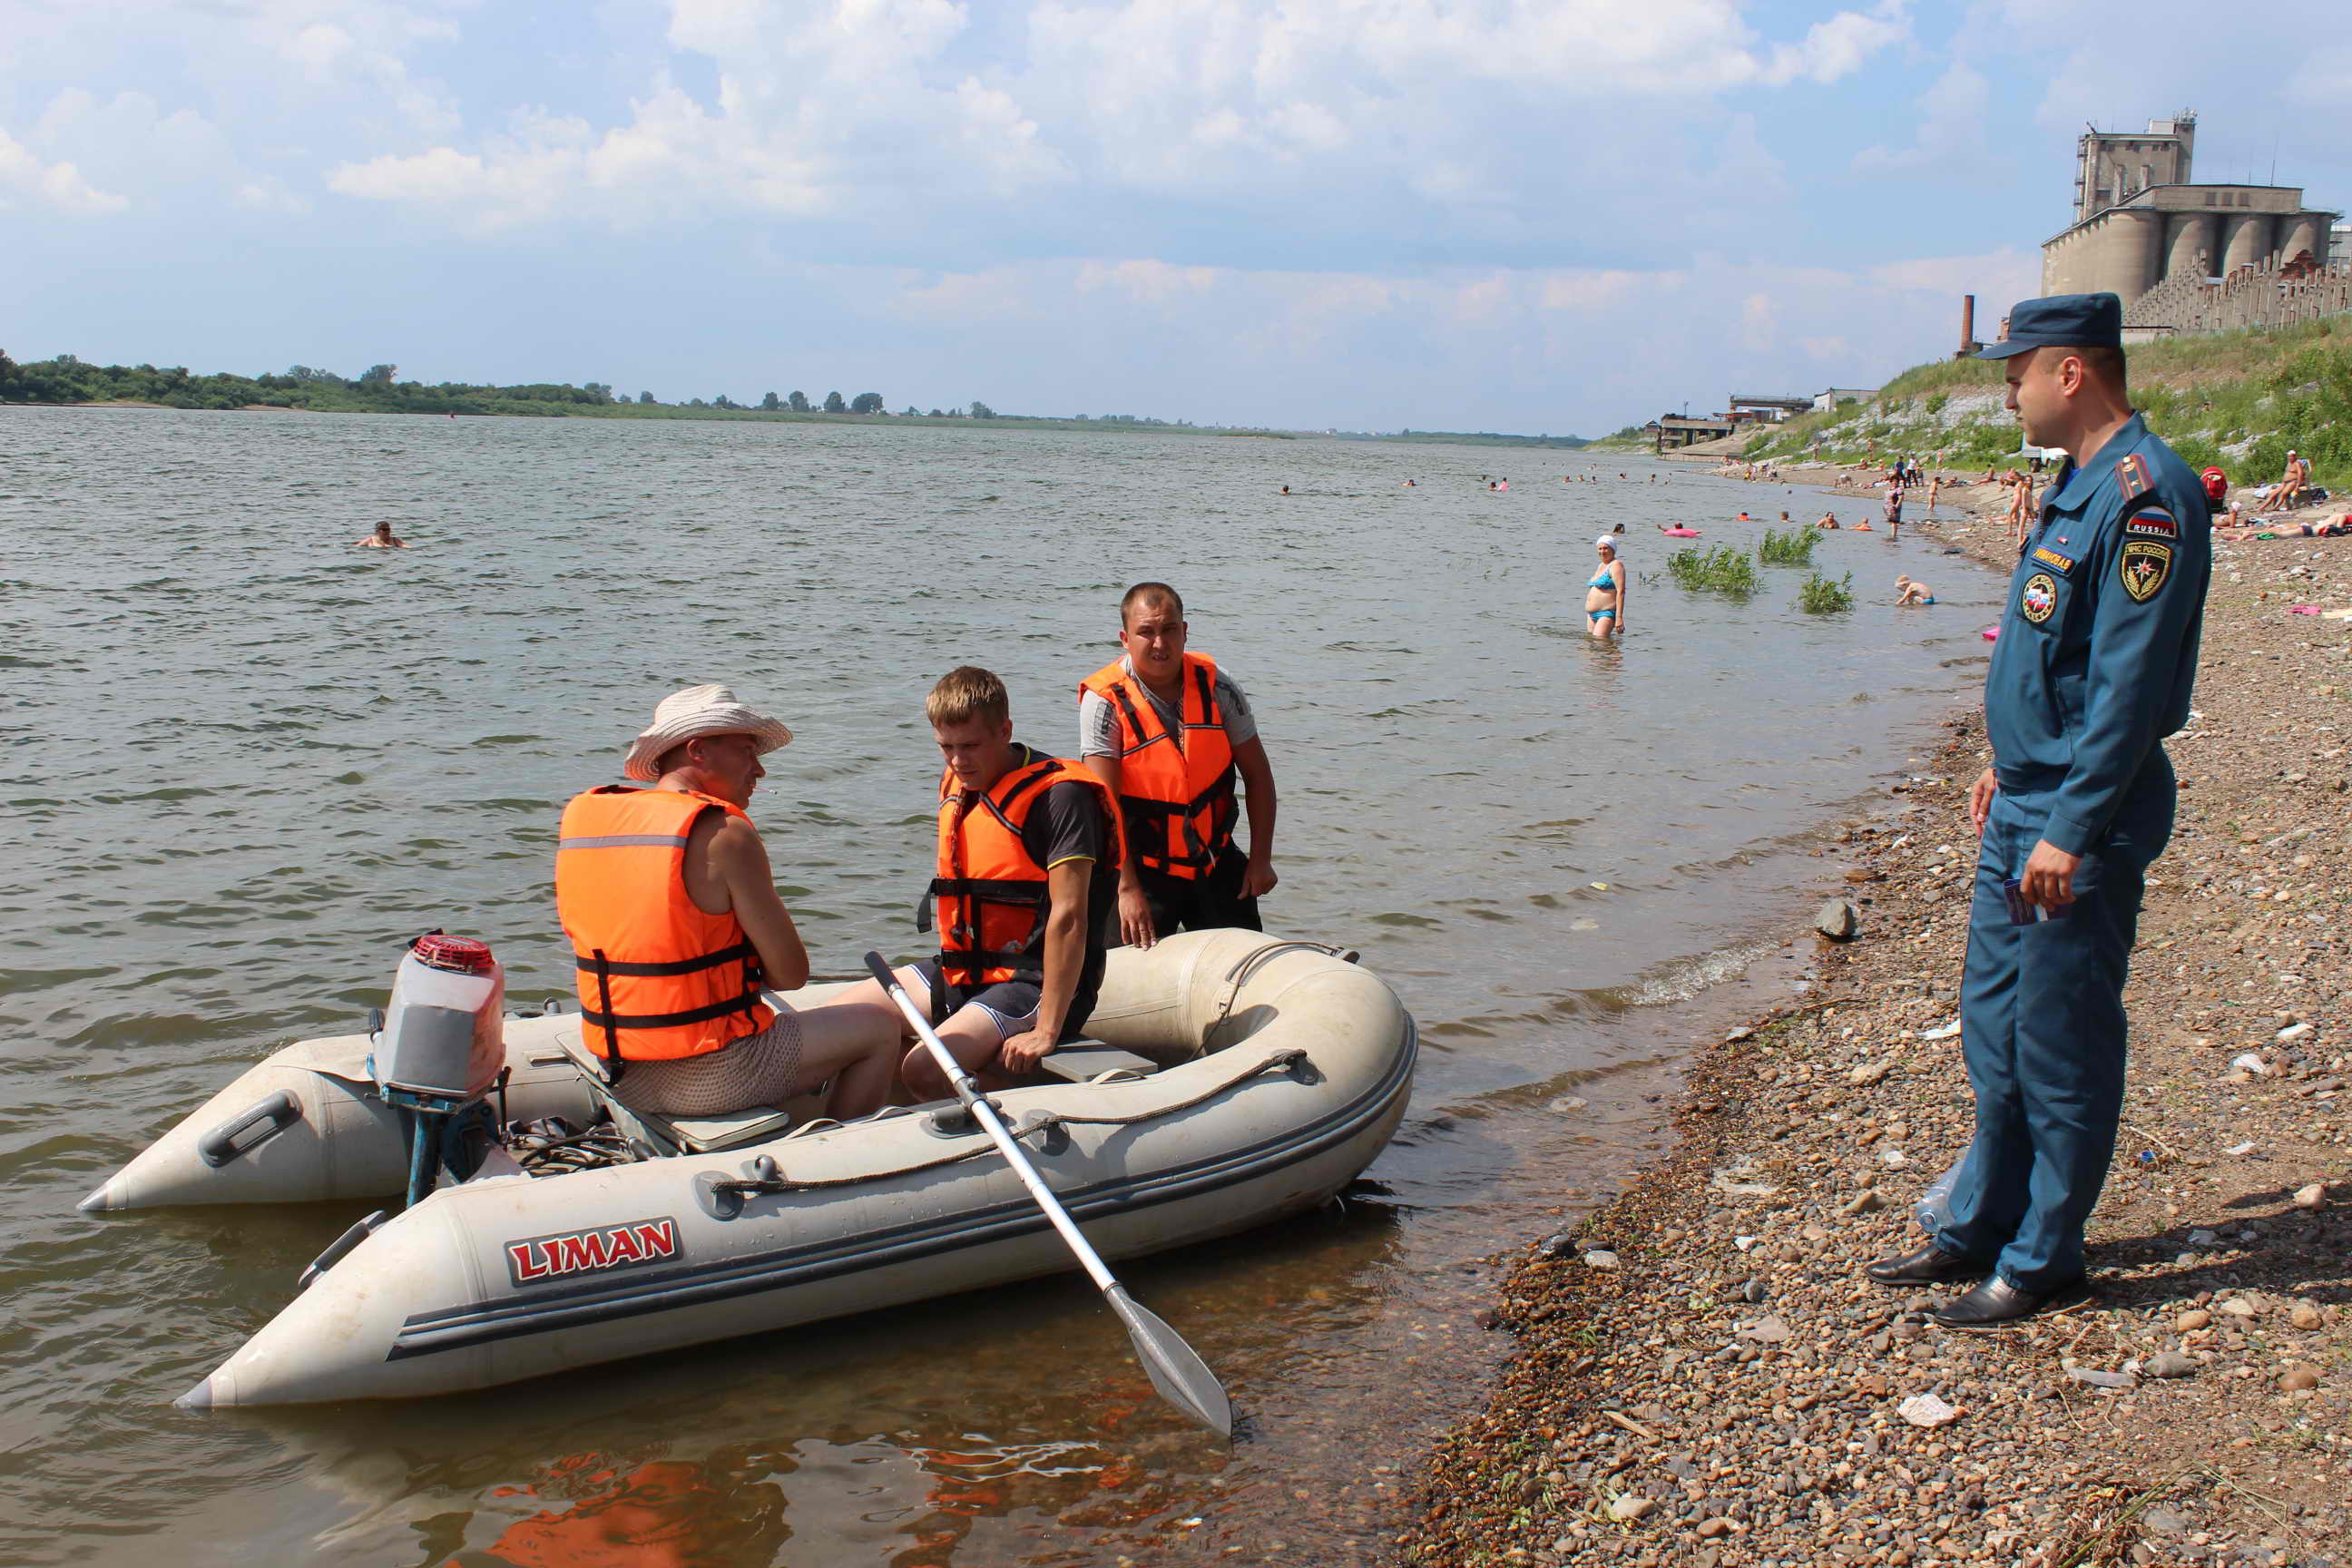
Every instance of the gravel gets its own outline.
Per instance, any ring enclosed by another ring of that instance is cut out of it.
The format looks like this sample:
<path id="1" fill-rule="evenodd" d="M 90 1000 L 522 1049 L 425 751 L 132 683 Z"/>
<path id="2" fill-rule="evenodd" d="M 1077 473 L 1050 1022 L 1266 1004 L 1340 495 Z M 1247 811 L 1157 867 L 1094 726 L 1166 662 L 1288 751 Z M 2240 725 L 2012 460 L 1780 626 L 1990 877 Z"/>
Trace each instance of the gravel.
<path id="1" fill-rule="evenodd" d="M 1910 1203 L 1966 1146 L 1971 1119 L 1958 1040 L 1951 1036 L 1971 876 L 1966 794 L 1985 760 L 1980 719 L 1963 714 L 1895 780 L 1882 816 L 1838 829 L 1822 844 L 1817 896 L 1856 910 L 1847 941 L 1817 939 L 1817 984 L 1693 1058 L 1670 1152 L 1570 1235 L 1522 1246 L 1492 1310 L 1519 1344 L 1483 1409 L 1465 1416 L 1423 1459 L 1392 1548 L 1407 1564 L 1899 1564 L 2173 1562 L 2298 1564 L 2352 1562 L 2352 859 L 2342 830 L 2352 779 L 2347 622 L 2284 615 L 2286 604 L 2352 604 L 2352 542 L 2293 539 L 2220 547 L 2193 720 L 2168 745 L 2183 784 L 2173 842 L 2152 869 L 2129 989 L 2131 1079 L 2111 1176 L 2091 1227 L 2093 1292 L 2086 1303 L 1990 1334 L 1943 1331 L 1927 1316 L 1933 1299 L 1870 1285 L 1860 1266 L 1917 1244 Z M 2006 567 L 1998 520 L 1908 526 Z M 1617 1268 L 1585 1266 L 1604 1238 Z"/>

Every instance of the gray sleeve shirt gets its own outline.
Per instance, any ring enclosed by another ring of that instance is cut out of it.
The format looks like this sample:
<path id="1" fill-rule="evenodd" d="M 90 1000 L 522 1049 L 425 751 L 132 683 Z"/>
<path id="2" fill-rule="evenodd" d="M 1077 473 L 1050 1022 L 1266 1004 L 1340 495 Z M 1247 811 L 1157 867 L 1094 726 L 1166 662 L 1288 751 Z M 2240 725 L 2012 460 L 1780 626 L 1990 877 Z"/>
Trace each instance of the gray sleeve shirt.
<path id="1" fill-rule="evenodd" d="M 1118 714 L 1110 701 L 1090 689 L 1081 692 L 1079 706 L 1079 757 L 1120 755 Z M 1258 724 L 1244 692 L 1222 667 L 1215 679 L 1217 702 L 1223 714 L 1228 742 L 1235 750 L 1259 735 Z M 1181 715 L 1151 696 L 1146 691 L 1166 727 L 1181 741 Z"/>

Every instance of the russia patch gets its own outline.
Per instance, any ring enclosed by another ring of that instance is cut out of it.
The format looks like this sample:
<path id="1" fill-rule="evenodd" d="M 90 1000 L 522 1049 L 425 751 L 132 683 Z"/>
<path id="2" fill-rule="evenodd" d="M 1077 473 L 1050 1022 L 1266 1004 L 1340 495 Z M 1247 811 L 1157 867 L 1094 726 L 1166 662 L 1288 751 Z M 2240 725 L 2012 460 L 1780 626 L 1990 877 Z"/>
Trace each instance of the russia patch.
<path id="1" fill-rule="evenodd" d="M 2032 552 L 2032 558 L 2037 562 L 2052 568 L 2063 575 L 2071 574 L 2077 563 L 2076 558 L 2061 553 L 2047 547 L 2037 547 Z"/>
<path id="2" fill-rule="evenodd" d="M 2179 526 L 2172 517 L 2162 511 L 2149 510 L 2132 515 L 2126 523 L 2125 531 L 2130 536 L 2175 540 L 2179 537 Z"/>

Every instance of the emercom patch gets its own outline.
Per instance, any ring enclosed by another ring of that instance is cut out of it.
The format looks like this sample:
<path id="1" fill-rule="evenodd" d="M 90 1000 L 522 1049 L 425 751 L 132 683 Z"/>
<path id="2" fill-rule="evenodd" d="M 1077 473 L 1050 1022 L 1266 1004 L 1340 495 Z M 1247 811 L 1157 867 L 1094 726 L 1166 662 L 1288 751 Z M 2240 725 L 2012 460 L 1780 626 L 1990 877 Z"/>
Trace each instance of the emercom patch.
<path id="1" fill-rule="evenodd" d="M 2047 573 L 2036 573 L 2028 579 L 2021 591 L 2019 606 L 2021 614 L 2031 623 L 2040 625 L 2047 621 L 2054 611 L 2056 601 L 2056 583 Z"/>
<path id="2" fill-rule="evenodd" d="M 2070 575 L 2076 564 L 2076 559 L 2046 547 L 2037 547 L 2032 553 L 2032 558 L 2039 563 L 2051 567 L 2063 575 Z"/>
<path id="3" fill-rule="evenodd" d="M 2125 542 L 2119 559 L 2119 578 L 2124 590 L 2135 602 L 2145 603 L 2153 598 L 2168 580 L 2173 563 L 2173 550 L 2170 545 L 2144 540 L 2129 540 Z"/>

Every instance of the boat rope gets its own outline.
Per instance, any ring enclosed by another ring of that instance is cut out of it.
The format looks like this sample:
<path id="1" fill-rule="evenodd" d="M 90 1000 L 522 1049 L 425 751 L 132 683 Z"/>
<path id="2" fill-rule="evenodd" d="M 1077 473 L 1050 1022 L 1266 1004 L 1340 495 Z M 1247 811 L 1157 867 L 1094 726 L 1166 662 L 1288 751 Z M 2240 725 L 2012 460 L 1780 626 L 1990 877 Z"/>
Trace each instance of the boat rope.
<path id="1" fill-rule="evenodd" d="M 534 1177 L 548 1176 L 638 1162 L 641 1158 L 619 1127 L 607 1121 L 580 1130 L 560 1116 L 509 1125 L 503 1142 L 523 1172 Z"/>
<path id="2" fill-rule="evenodd" d="M 1311 951 L 1339 958 L 1351 964 L 1356 959 L 1356 952 L 1331 944 L 1301 939 L 1271 942 L 1252 950 L 1234 963 L 1223 978 L 1229 984 L 1217 1008 L 1212 1029 L 1226 1021 L 1242 990 L 1263 964 L 1277 954 L 1294 951 Z"/>
<path id="3" fill-rule="evenodd" d="M 996 1153 L 994 1142 L 984 1141 L 974 1146 L 898 1168 L 825 1178 L 793 1178 L 776 1172 L 772 1157 L 762 1156 L 754 1163 L 761 1175 L 709 1181 L 706 1190 L 712 1194 L 731 1195 L 780 1194 L 869 1184 L 919 1173 Z M 1306 1061 L 1307 1054 L 1302 1047 L 1286 1047 L 1271 1051 L 1183 1100 L 1126 1115 L 1090 1115 L 1045 1110 L 1023 1127 L 1007 1129 L 1015 1141 L 1025 1141 L 1066 1125 L 1131 1125 L 1169 1116 L 1198 1106 L 1263 1073 Z"/>

